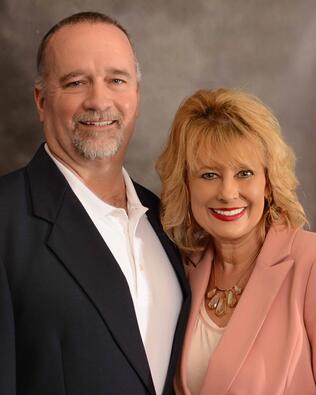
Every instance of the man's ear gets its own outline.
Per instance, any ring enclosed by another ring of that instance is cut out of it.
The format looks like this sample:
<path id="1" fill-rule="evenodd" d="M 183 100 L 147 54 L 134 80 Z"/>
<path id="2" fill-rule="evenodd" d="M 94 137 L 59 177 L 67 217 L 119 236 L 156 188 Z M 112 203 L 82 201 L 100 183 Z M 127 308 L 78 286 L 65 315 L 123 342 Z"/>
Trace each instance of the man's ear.
<path id="1" fill-rule="evenodd" d="M 43 88 L 41 88 L 35 87 L 34 90 L 33 95 L 34 93 L 34 98 L 38 113 L 40 121 L 43 122 L 44 120 L 44 106 L 45 98 L 43 92 Z"/>
<path id="2" fill-rule="evenodd" d="M 140 88 L 139 83 L 138 81 L 137 90 L 137 104 L 136 117 L 138 118 L 140 111 Z"/>

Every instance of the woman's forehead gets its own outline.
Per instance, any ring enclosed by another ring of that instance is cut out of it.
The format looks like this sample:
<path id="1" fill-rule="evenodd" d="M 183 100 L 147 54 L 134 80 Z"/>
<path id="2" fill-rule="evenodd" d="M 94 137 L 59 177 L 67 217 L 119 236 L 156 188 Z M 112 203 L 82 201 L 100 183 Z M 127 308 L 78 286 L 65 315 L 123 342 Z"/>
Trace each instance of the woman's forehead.
<path id="1" fill-rule="evenodd" d="M 206 142 L 202 144 L 189 154 L 188 161 L 192 165 L 191 168 L 202 167 L 218 167 L 227 166 L 236 167 L 245 165 L 252 166 L 264 165 L 264 157 L 262 148 L 253 141 L 249 141 L 244 138 L 235 138 L 230 141 L 216 144 L 212 143 L 212 144 Z"/>

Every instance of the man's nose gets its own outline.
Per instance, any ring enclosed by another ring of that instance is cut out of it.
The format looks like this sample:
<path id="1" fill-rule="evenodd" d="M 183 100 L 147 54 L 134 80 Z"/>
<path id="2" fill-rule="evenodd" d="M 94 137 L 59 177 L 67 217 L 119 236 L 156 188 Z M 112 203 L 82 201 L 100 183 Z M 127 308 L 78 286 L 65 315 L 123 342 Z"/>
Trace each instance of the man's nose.
<path id="1" fill-rule="evenodd" d="M 233 177 L 228 177 L 223 179 L 219 186 L 217 198 L 220 200 L 227 202 L 238 198 L 239 196 L 239 184 L 237 180 Z"/>
<path id="2" fill-rule="evenodd" d="M 96 111 L 104 111 L 113 108 L 113 93 L 109 87 L 108 87 L 104 81 L 93 82 L 89 88 L 86 95 L 83 105 L 85 110 Z"/>

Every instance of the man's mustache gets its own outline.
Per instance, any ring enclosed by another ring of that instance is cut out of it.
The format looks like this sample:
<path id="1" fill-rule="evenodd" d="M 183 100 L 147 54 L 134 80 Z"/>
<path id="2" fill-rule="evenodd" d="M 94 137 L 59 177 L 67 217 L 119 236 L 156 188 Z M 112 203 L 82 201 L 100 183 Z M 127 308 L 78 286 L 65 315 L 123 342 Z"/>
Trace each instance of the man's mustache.
<path id="1" fill-rule="evenodd" d="M 73 120 L 75 123 L 84 122 L 117 122 L 120 126 L 122 123 L 122 115 L 120 112 L 106 111 L 85 111 L 74 115 Z"/>

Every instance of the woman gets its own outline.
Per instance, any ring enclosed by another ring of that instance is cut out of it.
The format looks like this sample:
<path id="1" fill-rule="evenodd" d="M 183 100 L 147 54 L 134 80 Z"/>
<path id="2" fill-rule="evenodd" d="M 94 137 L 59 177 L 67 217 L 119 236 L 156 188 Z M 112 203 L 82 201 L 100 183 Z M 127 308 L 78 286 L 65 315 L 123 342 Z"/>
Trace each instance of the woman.
<path id="1" fill-rule="evenodd" d="M 294 155 L 282 138 L 278 122 L 271 113 L 258 99 L 239 91 L 220 89 L 212 91 L 200 90 L 181 104 L 173 122 L 168 143 L 156 166 L 163 182 L 162 205 L 162 220 L 165 231 L 183 252 L 192 291 L 192 306 L 179 368 L 175 382 L 176 394 L 213 395 L 231 394 L 240 395 L 316 394 L 316 234 L 304 231 L 302 227 L 307 221 L 303 209 L 296 196 L 297 181 L 294 172 Z"/>

